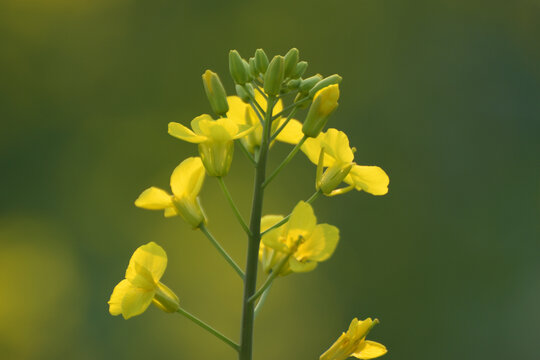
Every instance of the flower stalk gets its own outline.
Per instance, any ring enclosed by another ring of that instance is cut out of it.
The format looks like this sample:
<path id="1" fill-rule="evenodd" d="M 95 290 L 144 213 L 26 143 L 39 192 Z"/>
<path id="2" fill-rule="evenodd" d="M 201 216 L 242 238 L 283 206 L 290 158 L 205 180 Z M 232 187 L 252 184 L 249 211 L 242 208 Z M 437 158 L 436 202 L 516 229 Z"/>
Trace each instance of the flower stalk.
<path id="1" fill-rule="evenodd" d="M 264 191 L 264 184 L 266 173 L 266 165 L 269 146 L 269 140 L 272 118 L 272 113 L 276 100 L 274 96 L 268 96 L 267 107 L 265 115 L 261 147 L 258 155 L 255 176 L 250 224 L 250 228 L 251 234 L 248 239 L 247 261 L 245 275 L 241 329 L 241 337 L 239 355 L 239 360 L 252 360 L 254 315 L 254 304 L 249 300 L 256 290 L 257 271 L 259 247 L 261 238 L 260 229 Z"/>

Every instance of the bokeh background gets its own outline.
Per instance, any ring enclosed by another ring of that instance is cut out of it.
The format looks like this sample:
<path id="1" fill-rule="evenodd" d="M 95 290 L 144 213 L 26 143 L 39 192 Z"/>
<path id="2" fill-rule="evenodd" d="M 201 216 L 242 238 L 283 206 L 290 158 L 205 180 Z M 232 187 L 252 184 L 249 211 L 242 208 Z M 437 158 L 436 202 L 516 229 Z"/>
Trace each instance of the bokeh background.
<path id="1" fill-rule="evenodd" d="M 0 3 L 0 246 L 0 359 L 235 359 L 233 351 L 180 316 L 165 314 L 152 306 L 144 315 L 128 320 L 108 315 L 107 301 L 115 284 L 121 279 L 134 248 L 153 240 L 168 250 L 169 266 L 163 280 L 180 295 L 182 305 L 235 339 L 239 333 L 241 283 L 204 237 L 178 219 L 164 219 L 161 214 L 135 208 L 132 201 L 150 184 L 167 188 L 170 172 L 183 158 L 196 154 L 196 148 L 166 135 L 168 121 L 184 122 L 209 110 L 199 77 L 207 67 L 220 73 L 230 94 L 234 90 L 228 74 L 228 49 L 237 49 L 247 58 L 260 46 L 273 55 L 297 46 L 310 65 L 307 74 L 343 75 L 341 104 L 330 125 L 348 132 L 358 163 L 381 165 L 391 177 L 390 193 L 382 198 L 360 193 L 315 202 L 318 218 L 341 228 L 342 240 L 334 256 L 312 273 L 287 277 L 275 284 L 256 326 L 255 359 L 317 359 L 354 317 L 377 317 L 382 321 L 370 337 L 387 345 L 390 359 L 537 359 L 540 328 L 540 115 L 540 4 L 537 0 L 495 1 L 402 1 L 368 0 L 320 2 L 306 1 L 256 1 L 4 0 Z M 300 154 L 269 188 L 264 213 L 288 213 L 297 201 L 312 194 L 315 167 Z M 246 242 L 213 178 L 207 180 L 202 197 L 213 231 L 232 255 L 243 265 Z M 242 153 L 237 152 L 227 183 L 246 217 L 251 194 L 252 172 Z M 290 148 L 282 144 L 274 147 L 269 167 L 275 167 Z"/>

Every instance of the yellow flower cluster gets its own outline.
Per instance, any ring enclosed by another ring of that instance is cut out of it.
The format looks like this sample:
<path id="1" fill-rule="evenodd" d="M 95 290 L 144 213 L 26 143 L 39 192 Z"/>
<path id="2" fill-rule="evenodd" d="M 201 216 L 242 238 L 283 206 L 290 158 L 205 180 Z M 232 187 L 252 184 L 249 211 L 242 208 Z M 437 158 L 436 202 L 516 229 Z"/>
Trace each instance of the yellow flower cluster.
<path id="1" fill-rule="evenodd" d="M 130 259 L 124 279 L 115 286 L 109 301 L 109 312 L 127 319 L 143 313 L 152 302 L 166 312 L 179 312 L 238 351 L 241 359 L 251 359 L 254 319 L 268 292 L 273 281 L 279 276 L 312 271 L 322 262 L 328 260 L 335 251 L 340 237 L 339 228 L 328 224 L 318 224 L 311 202 L 321 194 L 332 196 L 346 193 L 354 189 L 374 195 L 385 195 L 388 191 L 389 177 L 380 167 L 359 165 L 354 160 L 356 148 L 350 147 L 347 134 L 334 128 L 325 129 L 329 119 L 339 105 L 341 76 L 335 74 L 324 78 L 318 74 L 302 80 L 308 62 L 300 61 L 298 49 L 291 49 L 285 56 L 275 55 L 270 62 L 262 49 L 258 49 L 252 58 L 245 61 L 235 49 L 229 53 L 229 68 L 238 96 L 228 96 L 217 74 L 208 69 L 202 76 L 203 86 L 214 115 L 203 114 L 194 118 L 189 127 L 177 122 L 168 123 L 168 133 L 175 138 L 197 145 L 199 156 L 186 158 L 173 171 L 170 178 L 170 193 L 153 185 L 143 191 L 135 201 L 137 207 L 150 210 L 163 210 L 165 217 L 181 216 L 193 229 L 200 229 L 244 281 L 244 293 L 242 321 L 242 343 L 238 344 L 181 308 L 178 297 L 160 281 L 167 265 L 167 255 L 163 249 L 153 241 L 138 248 Z M 207 174 L 217 179 L 237 219 L 248 236 L 248 259 L 245 271 L 238 266 L 207 228 L 207 219 L 199 197 Z M 315 194 L 308 200 L 298 202 L 289 216 L 261 214 L 265 187 L 300 150 L 316 165 Z M 386 348 L 380 344 L 366 339 L 366 335 L 378 321 L 369 318 L 362 321 L 354 318 L 349 327 L 325 353 L 320 356 L 320 360 L 343 360 L 351 356 L 361 359 L 372 359 L 386 354 Z M 254 193 L 251 218 L 248 226 L 228 191 L 223 178 L 230 172 L 236 143 L 255 167 Z M 271 175 L 266 175 L 268 153 L 275 141 L 293 145 L 293 149 Z M 257 272 L 258 260 L 268 275 L 264 284 L 257 289 Z M 293 118 L 297 110 L 310 107 L 303 122 Z M 284 107 L 284 95 L 295 92 L 296 96 L 292 104 Z"/>

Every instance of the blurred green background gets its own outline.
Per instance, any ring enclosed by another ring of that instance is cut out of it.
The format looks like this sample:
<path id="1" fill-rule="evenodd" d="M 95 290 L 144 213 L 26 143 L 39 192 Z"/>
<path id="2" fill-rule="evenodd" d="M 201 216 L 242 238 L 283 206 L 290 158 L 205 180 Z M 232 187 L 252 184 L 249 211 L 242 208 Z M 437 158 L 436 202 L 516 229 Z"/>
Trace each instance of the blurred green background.
<path id="1" fill-rule="evenodd" d="M 389 347 L 388 359 L 537 359 L 540 328 L 540 138 L 540 4 L 538 0 L 494 1 L 399 1 L 367 0 L 322 2 L 304 1 L 253 1 L 3 0 L 0 4 L 0 167 L 1 171 L 0 234 L 0 359 L 235 359 L 233 351 L 180 316 L 166 314 L 154 307 L 130 321 L 108 315 L 107 301 L 114 286 L 121 280 L 134 248 L 153 240 L 168 251 L 169 266 L 162 280 L 179 294 L 183 306 L 237 340 L 239 334 L 241 283 L 200 232 L 194 232 L 178 219 L 164 219 L 161 214 L 135 208 L 132 201 L 150 184 L 167 188 L 171 171 L 183 158 L 195 154 L 197 148 L 166 135 L 168 121 L 186 122 L 209 110 L 199 76 L 209 67 L 220 74 L 230 94 L 234 91 L 228 73 L 228 49 L 237 49 L 247 58 L 260 46 L 272 55 L 296 46 L 310 65 L 307 75 L 340 73 L 344 78 L 340 106 L 329 125 L 347 131 L 359 164 L 381 165 L 390 175 L 390 193 L 382 198 L 359 193 L 315 202 L 318 220 L 339 226 L 343 238 L 334 256 L 312 273 L 285 277 L 275 285 L 256 324 L 255 359 L 317 359 L 354 317 L 378 317 L 382 323 L 369 336 Z M 313 192 L 314 166 L 300 154 L 269 188 L 264 212 L 285 214 Z M 207 180 L 202 196 L 212 230 L 242 265 L 246 242 L 213 178 Z M 226 181 L 246 217 L 249 210 L 253 172 L 239 151 Z M 269 167 L 275 167 L 291 147 L 276 144 Z"/>

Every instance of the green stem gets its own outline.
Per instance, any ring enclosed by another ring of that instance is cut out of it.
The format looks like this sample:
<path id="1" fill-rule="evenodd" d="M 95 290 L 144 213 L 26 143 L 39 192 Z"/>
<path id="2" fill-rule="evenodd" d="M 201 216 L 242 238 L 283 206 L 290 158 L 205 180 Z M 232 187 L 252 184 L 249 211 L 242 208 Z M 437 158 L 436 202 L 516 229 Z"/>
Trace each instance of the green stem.
<path id="1" fill-rule="evenodd" d="M 218 251 L 224 258 L 233 268 L 238 274 L 242 279 L 246 279 L 243 271 L 242 270 L 225 250 L 209 231 L 206 226 L 207 225 L 201 224 L 199 228 L 206 236 Z"/>
<path id="2" fill-rule="evenodd" d="M 274 280 L 277 276 L 279 272 L 277 271 L 273 271 L 266 279 L 264 283 L 251 298 L 250 296 L 249 301 L 253 302 L 263 294 L 267 288 L 269 288 L 272 284 Z M 284 259 L 288 260 L 289 256 L 286 256 Z"/>
<path id="3" fill-rule="evenodd" d="M 261 296 L 259 301 L 256 306 L 254 311 L 255 313 L 255 317 L 257 317 L 257 316 L 261 310 L 270 292 L 272 284 L 270 284 L 270 285 Z"/>
<path id="4" fill-rule="evenodd" d="M 261 233 L 261 237 L 267 233 L 268 232 L 286 223 L 290 217 L 291 213 L 284 218 L 280 221 L 267 229 Z M 320 196 L 322 192 L 318 190 L 309 198 L 305 201 L 310 204 L 311 204 Z"/>
<path id="5" fill-rule="evenodd" d="M 267 157 L 269 146 L 269 141 L 271 126 L 271 114 L 276 101 L 275 97 L 268 98 L 261 144 L 257 161 L 255 176 L 253 198 L 250 225 L 251 234 L 248 238 L 247 262 L 246 266 L 244 287 L 240 345 L 239 360 L 252 360 L 254 317 L 254 304 L 248 300 L 255 292 L 256 288 L 258 257 L 260 242 L 260 226 L 262 214 L 262 209 L 264 193 L 264 189 L 262 185 L 265 179 Z"/>
<path id="6" fill-rule="evenodd" d="M 266 116 L 265 112 L 264 112 L 259 104 L 253 99 L 250 102 L 250 104 L 252 108 L 256 114 L 261 124 L 264 126 L 264 121 L 263 116 Z"/>
<path id="7" fill-rule="evenodd" d="M 222 177 L 217 177 L 218 181 L 223 192 L 237 219 L 244 230 L 248 235 L 248 237 L 251 233 L 239 210 L 235 204 L 229 191 Z"/>
<path id="8" fill-rule="evenodd" d="M 290 121 L 297 110 L 297 108 L 294 108 L 289 114 L 287 118 L 283 124 L 272 134 L 270 141 L 273 141 L 280 133 Z"/>
<path id="9" fill-rule="evenodd" d="M 300 141 L 292 150 L 289 154 L 283 161 L 274 171 L 264 182 L 262 186 L 265 187 L 273 180 L 282 169 L 282 168 L 288 164 L 300 149 L 304 142 L 305 142 L 307 138 L 305 135 Z"/>
<path id="10" fill-rule="evenodd" d="M 275 268 L 266 279 L 263 285 L 257 291 L 253 296 L 249 298 L 248 302 L 253 302 L 260 296 L 270 287 L 275 279 L 279 274 L 284 266 L 288 261 L 292 253 L 288 253 L 287 255 L 282 258 Z"/>
<path id="11" fill-rule="evenodd" d="M 266 99 L 268 98 L 266 94 L 260 87 L 256 82 L 253 82 L 254 88 Z"/>
<path id="12" fill-rule="evenodd" d="M 210 333 L 218 338 L 230 346 L 237 351 L 239 351 L 239 345 L 234 342 L 224 335 L 212 327 L 185 310 L 180 307 L 177 312 L 193 322 Z"/>
<path id="13" fill-rule="evenodd" d="M 249 152 L 245 146 L 241 141 L 237 141 L 237 143 L 239 146 L 241 150 L 244 154 L 250 161 L 253 165 L 256 165 L 256 162 L 254 158 L 250 152 Z"/>

